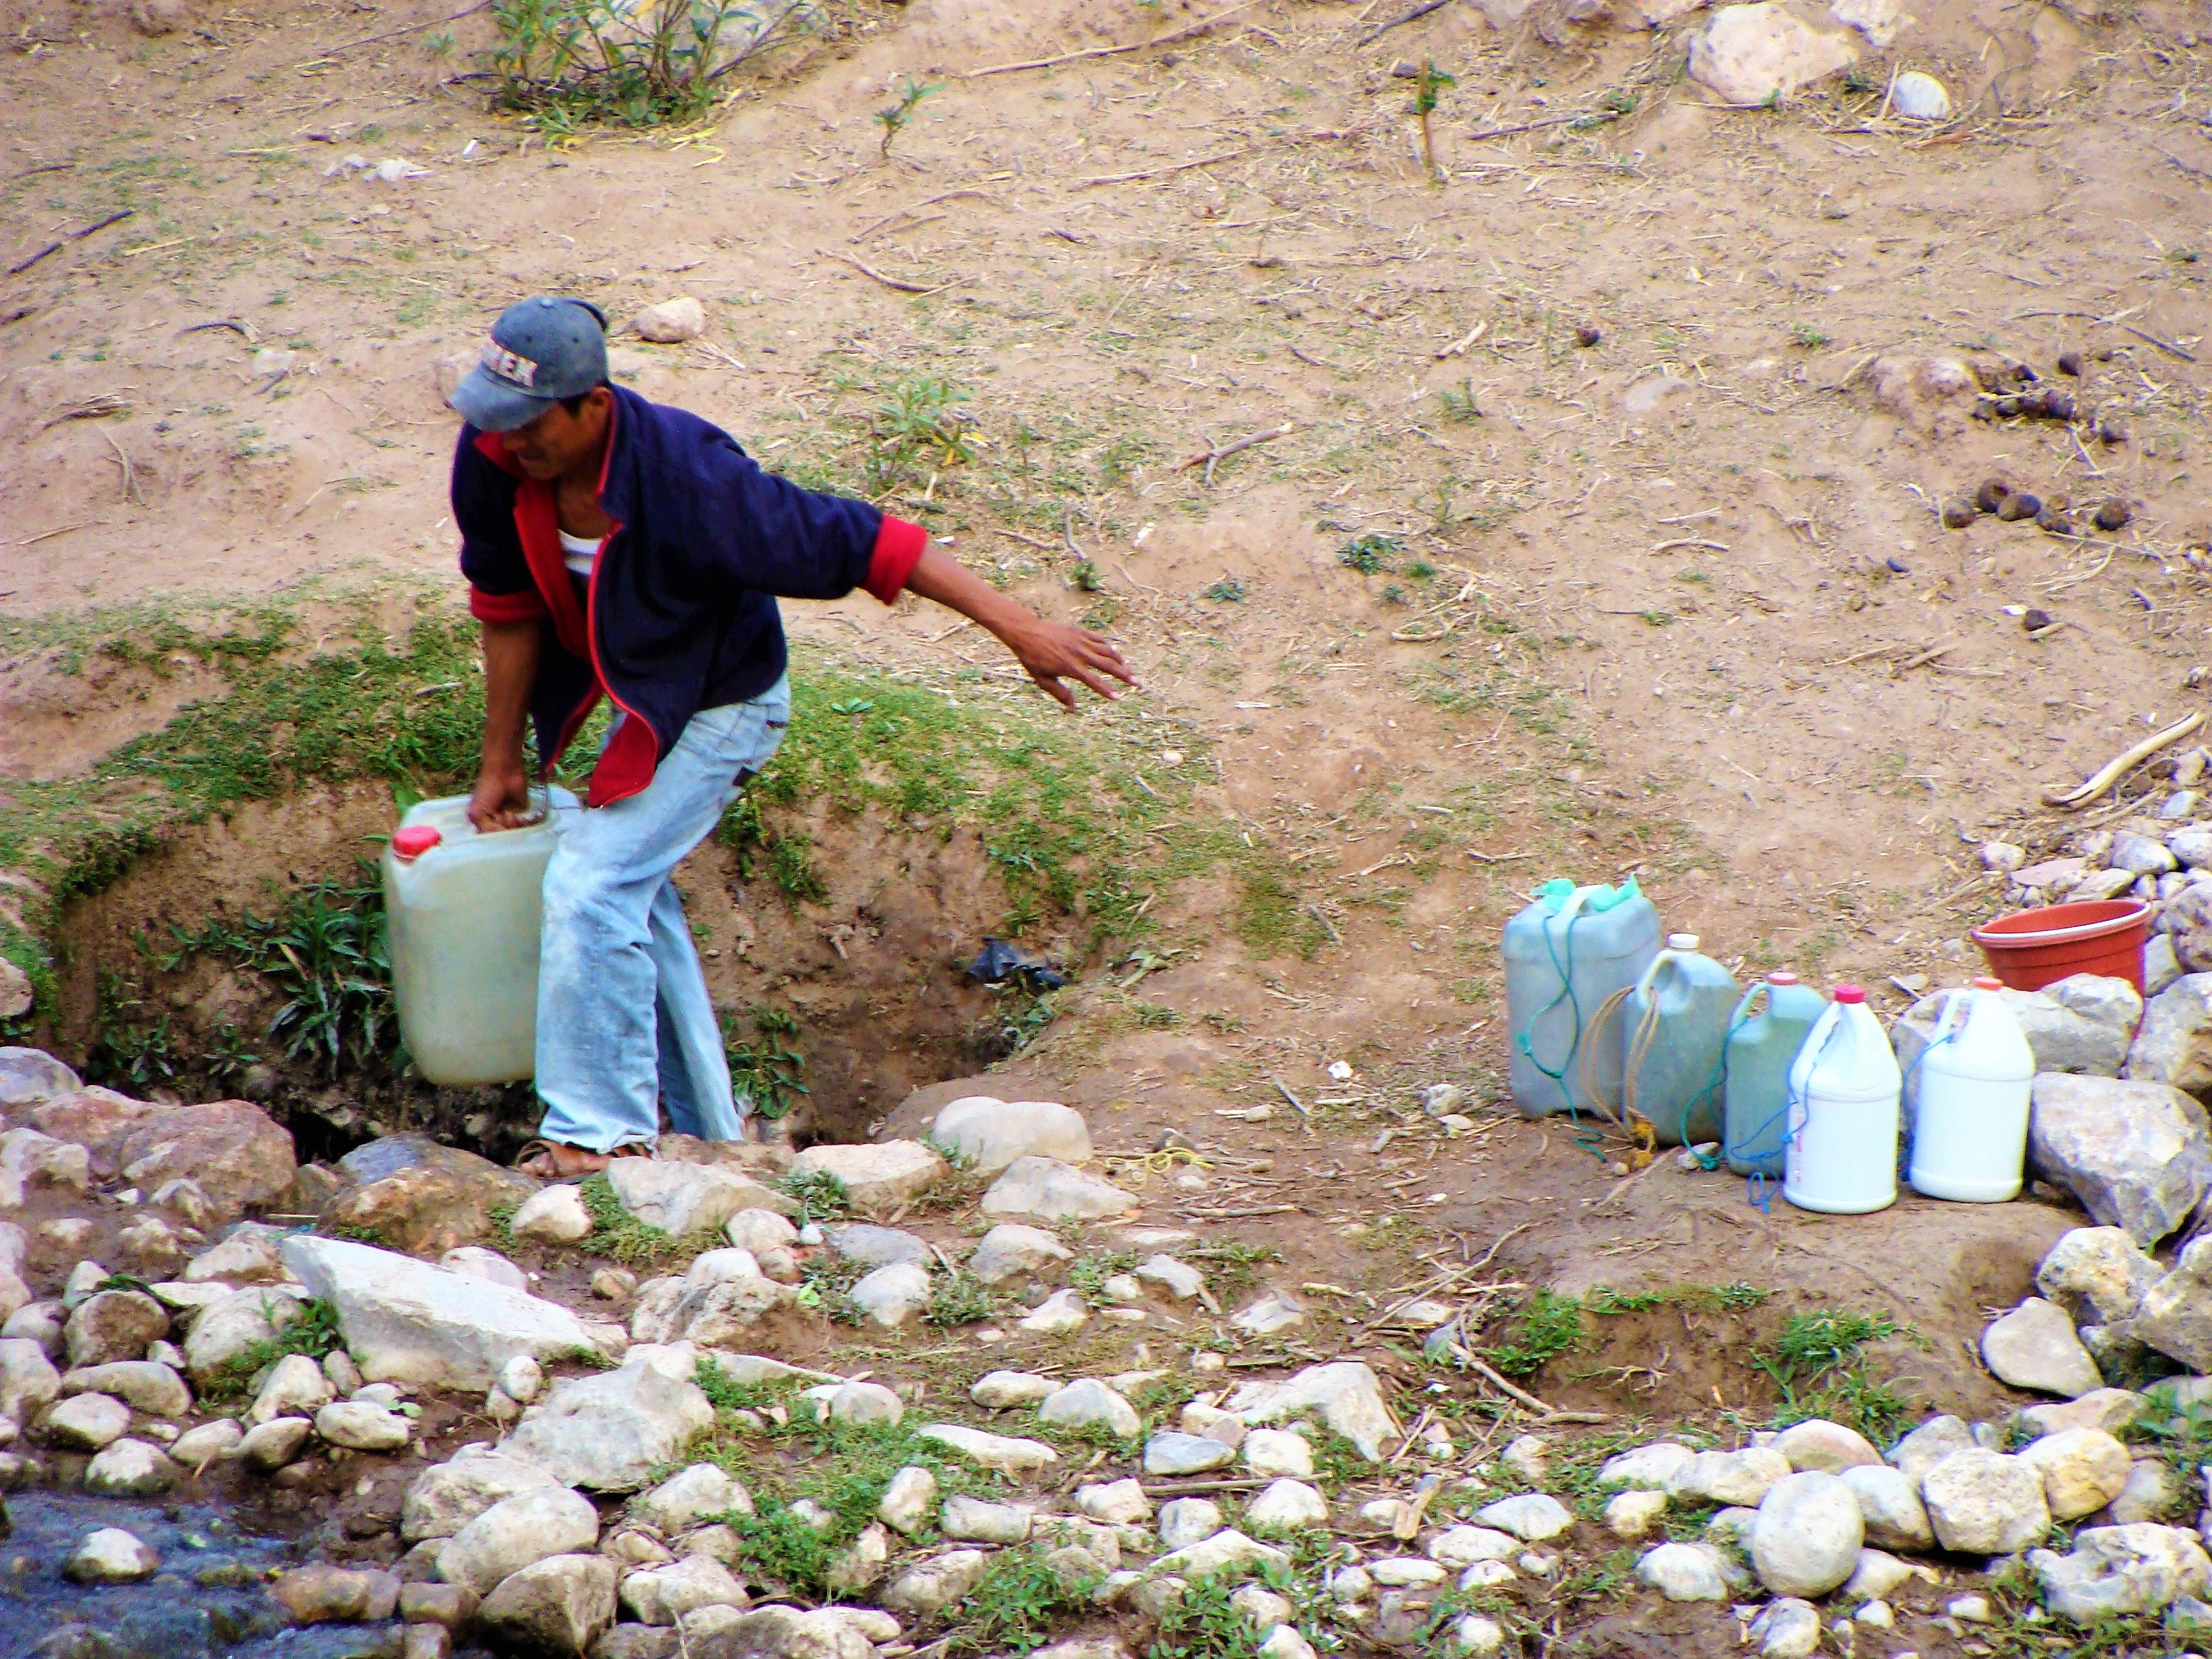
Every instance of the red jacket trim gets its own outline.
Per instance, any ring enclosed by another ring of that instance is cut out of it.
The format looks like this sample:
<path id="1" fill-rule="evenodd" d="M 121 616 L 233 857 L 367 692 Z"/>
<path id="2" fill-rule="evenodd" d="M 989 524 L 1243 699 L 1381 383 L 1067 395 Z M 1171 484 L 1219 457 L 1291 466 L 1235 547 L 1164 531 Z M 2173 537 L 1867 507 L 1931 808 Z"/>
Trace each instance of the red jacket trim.
<path id="1" fill-rule="evenodd" d="M 471 614 L 479 621 L 495 625 L 518 623 L 545 619 L 549 614 L 542 598 L 534 587 L 507 594 L 493 594 L 471 585 L 469 601 Z"/>
<path id="2" fill-rule="evenodd" d="M 873 549 L 869 573 L 863 585 L 871 595 L 886 605 L 893 603 L 911 576 L 928 543 L 927 532 L 921 526 L 885 514 Z"/>

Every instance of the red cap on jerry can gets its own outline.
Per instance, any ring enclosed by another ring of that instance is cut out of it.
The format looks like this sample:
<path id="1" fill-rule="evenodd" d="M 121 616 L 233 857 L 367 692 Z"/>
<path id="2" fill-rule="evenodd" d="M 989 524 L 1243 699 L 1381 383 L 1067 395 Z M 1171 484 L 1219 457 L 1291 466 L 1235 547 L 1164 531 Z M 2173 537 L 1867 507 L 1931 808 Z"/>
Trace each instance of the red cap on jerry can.
<path id="1" fill-rule="evenodd" d="M 391 837 L 391 847 L 396 857 L 402 862 L 410 862 L 441 842 L 442 835 L 435 827 L 417 824 L 401 828 Z"/>

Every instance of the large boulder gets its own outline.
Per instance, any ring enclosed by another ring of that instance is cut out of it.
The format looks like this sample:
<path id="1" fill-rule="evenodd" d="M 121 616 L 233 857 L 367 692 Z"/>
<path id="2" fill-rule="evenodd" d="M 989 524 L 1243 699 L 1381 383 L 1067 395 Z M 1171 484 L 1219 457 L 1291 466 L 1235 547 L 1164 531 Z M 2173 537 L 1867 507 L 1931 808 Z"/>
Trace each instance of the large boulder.
<path id="1" fill-rule="evenodd" d="M 1072 1165 L 1087 1163 L 1092 1155 L 1092 1145 L 1083 1115 L 1061 1103 L 1045 1102 L 1006 1102 L 988 1096 L 971 1096 L 953 1101 L 939 1111 L 930 1129 L 930 1140 L 968 1172 L 985 1179 L 995 1177 L 1021 1158 L 1041 1155 Z"/>
<path id="2" fill-rule="evenodd" d="M 1759 0 L 1758 3 L 1729 5 L 1717 9 L 1708 25 L 1692 37 L 1688 58 L 1688 76 L 1734 105 L 1760 105 L 1850 67 L 1861 55 L 1861 41 L 1849 28 L 1837 27 L 1824 12 L 1802 11 L 1778 0 Z"/>
<path id="3" fill-rule="evenodd" d="M 874 1145 L 823 1143 L 801 1151 L 792 1165 L 793 1176 L 829 1176 L 839 1182 L 852 1211 L 863 1216 L 880 1217 L 904 1208 L 936 1185 L 950 1170 L 945 1159 L 919 1141 L 895 1140 Z"/>
<path id="4" fill-rule="evenodd" d="M 2021 1457 L 2042 1473 L 2046 1504 L 2053 1518 L 2060 1522 L 2078 1520 L 2106 1508 L 2125 1489 L 2133 1468 L 2127 1447 L 2107 1431 L 2092 1427 L 2076 1427 L 2043 1436 L 2021 1450 Z"/>
<path id="5" fill-rule="evenodd" d="M 678 1237 L 722 1227 L 741 1211 L 762 1207 L 786 1214 L 795 1213 L 797 1204 L 788 1195 L 764 1185 L 738 1169 L 720 1165 L 627 1157 L 612 1161 L 605 1176 L 617 1202 L 633 1218 Z"/>
<path id="6" fill-rule="evenodd" d="M 1362 1362 L 1340 1361 L 1306 1367 L 1288 1378 L 1243 1384 L 1224 1403 L 1224 1409 L 1240 1417 L 1249 1427 L 1307 1415 L 1317 1416 L 1324 1426 L 1351 1442 L 1370 1462 L 1381 1462 L 1386 1441 L 1401 1434 L 1373 1370 Z"/>
<path id="7" fill-rule="evenodd" d="M 124 1179 L 149 1192 L 174 1179 L 191 1179 L 219 1212 L 228 1217 L 268 1206 L 290 1193 L 297 1170 L 293 1139 L 260 1109 L 240 1100 L 172 1108 L 141 1119 L 125 1132 L 115 1144 L 113 1156 Z"/>
<path id="8" fill-rule="evenodd" d="M 2119 1077 L 2144 1006 L 2141 997 L 2126 980 L 2078 974 L 2033 993 L 2005 988 L 1996 993 L 2020 1025 L 2030 1045 L 2037 1072 L 2108 1077 Z M 1905 1075 L 1905 1103 L 1908 1111 L 1917 1104 L 1918 1058 L 1932 1037 L 1948 992 L 1940 992 L 1921 998 L 1893 1024 L 1892 1036 L 1899 1062 Z"/>
<path id="9" fill-rule="evenodd" d="M 516 1494 L 493 1505 L 452 1534 L 439 1555 L 439 1575 L 445 1582 L 464 1586 L 482 1597 L 514 1572 L 548 1557 L 591 1551 L 599 1540 L 599 1517 L 594 1504 L 581 1493 L 564 1486 L 551 1486 Z"/>
<path id="10" fill-rule="evenodd" d="M 1863 1546 L 1863 1518 L 1852 1488 L 1836 1474 L 1808 1470 L 1790 1474 L 1777 1483 L 1763 1498 L 1751 1536 L 1752 1563 L 1762 1583 L 1772 1595 L 1815 1598 L 1838 1588 L 1851 1576 Z"/>
<path id="11" fill-rule="evenodd" d="M 83 1146 L 93 1156 L 95 1170 L 105 1178 L 118 1172 L 112 1152 L 125 1133 L 140 1122 L 167 1109 L 159 1104 L 136 1099 L 104 1087 L 92 1086 L 52 1097 L 33 1107 L 27 1115 L 29 1123 L 42 1133 Z"/>
<path id="12" fill-rule="evenodd" d="M 410 1486 L 401 1510 L 400 1537 L 408 1543 L 451 1536 L 498 1503 L 518 1493 L 559 1485 L 552 1474 L 537 1464 L 502 1450 L 485 1449 L 460 1455 L 422 1471 Z"/>
<path id="13" fill-rule="evenodd" d="M 83 1086 L 76 1073 L 64 1063 L 39 1049 L 25 1047 L 0 1046 L 0 1107 L 15 1108 L 33 1105 L 79 1091 Z"/>
<path id="14" fill-rule="evenodd" d="M 355 1149 L 338 1160 L 335 1168 L 345 1184 L 323 1207 L 319 1221 L 324 1231 L 371 1237 L 390 1248 L 416 1255 L 436 1255 L 490 1236 L 495 1209 L 517 1207 L 538 1194 L 538 1182 L 475 1154 L 437 1142 L 426 1134 L 411 1132 L 382 1138 Z"/>
<path id="15" fill-rule="evenodd" d="M 2037 1287 L 2079 1325 L 2107 1326 L 2124 1321 L 2135 1315 L 2147 1290 L 2161 1276 L 2163 1269 L 2119 1226 L 2076 1228 L 2062 1236 L 2046 1254 L 2036 1273 Z"/>
<path id="16" fill-rule="evenodd" d="M 2030 1173 L 2072 1194 L 2100 1224 L 2119 1226 L 2147 1250 L 2181 1226 L 2212 1187 L 2212 1123 L 2198 1102 L 2164 1084 L 2041 1073 L 2032 1084 L 2027 1160 Z"/>
<path id="17" fill-rule="evenodd" d="M 2040 1582 L 2046 1607 L 2056 1615 L 2078 1626 L 2161 1611 L 2181 1597 L 2202 1597 L 2212 1576 L 2212 1561 L 2194 1534 L 2181 1528 L 2138 1522 L 2086 1529 L 2074 1535 L 2072 1553 L 2063 1555 L 2045 1548 L 2030 1551 L 2027 1561 Z"/>
<path id="18" fill-rule="evenodd" d="M 684 1644 L 689 1659 L 875 1659 L 876 1647 L 842 1609 L 830 1608 L 805 1611 L 787 1606 L 773 1605 L 743 1613 L 726 1622 L 718 1622 L 702 1635 L 692 1636 L 687 1630 Z"/>
<path id="19" fill-rule="evenodd" d="M 521 1569 L 501 1582 L 477 1609 L 477 1621 L 496 1650 L 535 1659 L 581 1659 L 614 1621 L 617 1611 L 617 1569 L 613 1561 L 603 1555 L 578 1553 L 550 1557 Z"/>
<path id="20" fill-rule="evenodd" d="M 1981 1345 L 1982 1356 L 1992 1374 L 2012 1387 L 2074 1399 L 2102 1386 L 2102 1377 L 2077 1337 L 2075 1326 L 2062 1308 L 2040 1297 L 2027 1297 L 2017 1309 L 1996 1319 L 1985 1329 Z"/>
<path id="21" fill-rule="evenodd" d="M 688 1344 L 633 1351 L 620 1370 L 562 1380 L 528 1412 L 504 1444 L 509 1455 L 540 1464 L 564 1485 L 605 1492 L 633 1492 L 646 1486 L 657 1473 L 676 1463 L 694 1438 L 712 1425 L 714 1410 L 691 1376 L 696 1362 Z"/>
<path id="22" fill-rule="evenodd" d="M 1978 1449 L 1954 1453 L 1929 1468 L 1922 1482 L 1922 1498 L 1939 1542 L 1946 1551 L 1988 1556 L 2012 1553 L 2037 1541 L 2051 1525 L 2040 1471 L 2021 1458 Z"/>
<path id="23" fill-rule="evenodd" d="M 2123 1074 L 2129 1079 L 2165 1084 L 2199 1097 L 2212 1088 L 2212 973 L 2191 973 L 2178 978 L 2150 1000 L 2129 1052 Z"/>
<path id="24" fill-rule="evenodd" d="M 1048 1220 L 1094 1220 L 1115 1216 L 1137 1208 L 1140 1201 L 1136 1196 L 1054 1158 L 1032 1155 L 1016 1159 L 985 1194 L 980 1204 L 984 1215 L 994 1217 L 1026 1216 Z"/>
<path id="25" fill-rule="evenodd" d="M 389 1251 L 348 1241 L 297 1235 L 284 1241 L 283 1259 L 313 1295 L 332 1304 L 343 1338 L 365 1378 L 480 1391 L 489 1389 L 507 1361 L 523 1353 L 544 1362 L 598 1352 L 587 1330 L 575 1316 L 556 1304 Z"/>
<path id="26" fill-rule="evenodd" d="M 2197 1237 L 2183 1249 L 2172 1269 L 2146 1290 L 2137 1311 L 2125 1327 L 2129 1337 L 2174 1359 L 2197 1373 L 2212 1372 L 2212 1234 Z"/>

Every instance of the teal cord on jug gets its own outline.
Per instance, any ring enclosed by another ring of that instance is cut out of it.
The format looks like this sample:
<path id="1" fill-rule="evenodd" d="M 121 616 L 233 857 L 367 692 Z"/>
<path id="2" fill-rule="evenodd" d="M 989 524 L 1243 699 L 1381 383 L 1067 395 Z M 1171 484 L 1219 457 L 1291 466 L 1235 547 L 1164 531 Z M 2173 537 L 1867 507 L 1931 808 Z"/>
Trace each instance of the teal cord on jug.
<path id="1" fill-rule="evenodd" d="M 1546 883 L 1528 906 L 1507 922 L 1503 939 L 1510 1045 L 1509 1078 L 1511 1095 L 1522 1115 L 1533 1118 L 1576 1109 L 1611 1109 L 1571 1097 L 1593 1023 L 1606 1000 L 1635 985 L 1658 951 L 1662 931 L 1657 911 L 1632 877 L 1619 886 L 1584 885 L 1559 878 Z M 1593 1054 L 1598 1091 L 1617 1099 L 1620 1080 L 1619 1046 L 1601 1044 Z"/>
<path id="2" fill-rule="evenodd" d="M 1783 1176 L 1784 1138 L 1789 1110 L 1788 1074 L 1809 1032 L 1827 1007 L 1826 998 L 1787 971 L 1774 973 L 1747 992 L 1731 1019 L 1726 1054 L 1723 1141 L 1728 1167 L 1736 1174 L 1778 1179 Z M 1763 995 L 1765 1006 L 1756 1014 L 1748 1011 Z"/>
<path id="3" fill-rule="evenodd" d="M 1624 1002 L 1618 1024 L 1622 1053 L 1622 1117 L 1650 1122 L 1658 1145 L 1692 1145 L 1721 1138 L 1724 1048 L 1741 988 L 1727 967 L 1699 952 L 1698 935 L 1675 933 L 1646 969 Z"/>

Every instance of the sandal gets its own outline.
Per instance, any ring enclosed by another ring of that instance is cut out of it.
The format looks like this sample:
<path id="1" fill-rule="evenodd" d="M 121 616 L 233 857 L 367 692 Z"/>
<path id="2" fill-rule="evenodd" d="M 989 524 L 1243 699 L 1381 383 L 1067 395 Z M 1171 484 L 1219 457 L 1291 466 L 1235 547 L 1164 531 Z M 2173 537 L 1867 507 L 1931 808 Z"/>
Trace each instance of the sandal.
<path id="1" fill-rule="evenodd" d="M 511 1166 L 519 1172 L 548 1182 L 577 1181 L 602 1171 L 615 1158 L 655 1158 L 653 1148 L 636 1143 L 626 1144 L 604 1154 L 567 1144 L 536 1138 L 523 1146 Z M 564 1154 L 574 1158 L 600 1160 L 586 1165 L 579 1164 L 563 1170 L 562 1159 Z"/>

